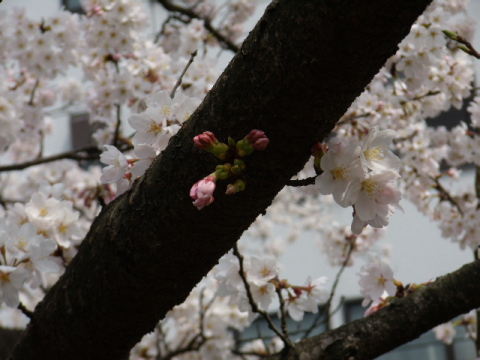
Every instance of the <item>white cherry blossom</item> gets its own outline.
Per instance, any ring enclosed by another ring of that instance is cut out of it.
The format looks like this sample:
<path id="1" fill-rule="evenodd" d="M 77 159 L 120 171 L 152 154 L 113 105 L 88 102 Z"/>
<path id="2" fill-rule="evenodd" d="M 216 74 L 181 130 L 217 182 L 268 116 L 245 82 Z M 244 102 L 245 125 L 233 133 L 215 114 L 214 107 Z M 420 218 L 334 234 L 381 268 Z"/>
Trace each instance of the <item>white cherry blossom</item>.
<path id="1" fill-rule="evenodd" d="M 364 265 L 358 275 L 360 276 L 359 283 L 361 292 L 365 297 L 363 302 L 363 306 L 368 305 L 371 301 L 379 300 L 385 290 L 389 296 L 394 296 L 396 292 L 396 287 L 393 276 L 393 272 L 389 265 L 378 257 L 374 256 L 369 263 Z"/>

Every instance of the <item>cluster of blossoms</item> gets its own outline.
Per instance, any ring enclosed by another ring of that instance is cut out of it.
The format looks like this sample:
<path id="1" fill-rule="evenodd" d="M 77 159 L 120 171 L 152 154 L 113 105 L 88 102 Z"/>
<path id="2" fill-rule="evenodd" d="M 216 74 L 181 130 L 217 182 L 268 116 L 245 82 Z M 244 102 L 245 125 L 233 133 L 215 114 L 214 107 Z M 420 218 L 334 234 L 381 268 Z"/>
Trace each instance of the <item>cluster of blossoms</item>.
<path id="1" fill-rule="evenodd" d="M 41 22 L 30 19 L 26 15 L 25 9 L 15 8 L 10 11 L 0 11 L 1 26 L 0 57 L 1 61 L 0 74 L 4 80 L 0 86 L 0 123 L 2 130 L 0 134 L 0 154 L 6 154 L 13 161 L 22 161 L 37 155 L 40 149 L 39 143 L 42 139 L 42 135 L 50 134 L 49 119 L 42 114 L 44 109 L 54 104 L 56 99 L 55 85 L 47 84 L 48 80 L 65 73 L 67 68 L 75 62 L 77 52 L 76 46 L 78 42 L 78 16 L 68 13 L 61 13 L 46 18 Z"/>
<path id="2" fill-rule="evenodd" d="M 1 276 L 0 301 L 11 307 L 17 307 L 19 303 L 19 290 L 24 289 L 35 289 L 48 284 L 44 274 L 59 273 L 63 270 L 65 263 L 77 252 L 74 248 L 84 236 L 84 231 L 78 224 L 79 212 L 73 209 L 73 203 L 63 197 L 64 185 L 58 184 L 54 186 L 43 186 L 40 191 L 34 192 L 26 204 L 18 202 L 11 208 L 4 212 L 4 217 L 0 223 L 0 272 Z"/>
<path id="3" fill-rule="evenodd" d="M 5 80 L 0 86 L 0 152 L 2 165 L 44 158 L 43 140 L 57 125 L 48 116 L 55 104 L 62 110 L 88 111 L 96 145 L 104 149 L 100 159 L 107 167 L 90 166 L 86 171 L 75 160 L 40 165 L 19 173 L 0 174 L 0 303 L 16 308 L 20 300 L 31 308 L 39 301 L 74 255 L 99 208 L 98 196 L 107 202 L 127 190 L 146 169 L 186 121 L 218 77 L 211 49 L 228 47 L 243 35 L 243 26 L 255 9 L 255 0 L 234 0 L 222 5 L 215 1 L 185 0 L 181 3 L 199 16 L 196 20 L 186 16 L 169 16 L 155 40 L 144 37 L 147 16 L 139 0 L 85 0 L 85 17 L 64 12 L 39 20 L 28 19 L 24 10 L 0 11 L 0 72 Z M 283 189 L 265 217 L 259 218 L 248 232 L 268 255 L 263 258 L 252 256 L 243 260 L 244 277 L 240 276 L 240 260 L 229 252 L 180 307 L 175 308 L 132 352 L 131 359 L 152 359 L 177 354 L 176 359 L 203 359 L 236 358 L 231 349 L 263 355 L 280 350 L 283 344 L 278 338 L 269 346 L 254 340 L 239 347 L 230 329 L 241 331 L 255 318 L 254 308 L 267 312 L 280 296 L 290 317 L 299 322 L 307 311 L 315 313 L 328 296 L 324 276 L 299 286 L 280 279 L 276 259 L 305 229 L 320 233 L 320 248 L 333 266 L 352 265 L 355 257 L 371 249 L 385 233 L 383 228 L 401 199 L 397 180 L 405 197 L 413 201 L 422 212 L 437 221 L 444 236 L 472 250 L 479 246 L 480 216 L 478 197 L 473 188 L 453 192 L 444 179 L 458 180 L 457 167 L 466 164 L 480 165 L 480 97 L 469 104 L 470 121 L 451 128 L 429 126 L 426 120 L 453 106 L 459 108 L 472 89 L 472 59 L 440 32 L 447 28 L 471 40 L 474 23 L 464 16 L 465 0 L 436 0 L 420 17 L 399 49 L 337 124 L 337 137 L 322 145 L 298 177 L 307 178 L 321 173 L 316 186 Z M 194 145 L 224 162 L 211 174 L 193 185 L 190 194 L 198 210 L 212 203 L 217 179 L 236 178 L 227 188 L 227 195 L 244 190 L 245 156 L 265 148 L 270 140 L 259 130 L 254 130 L 242 140 L 222 143 L 209 131 L 195 137 Z M 387 304 L 386 296 L 395 296 L 401 287 L 386 263 L 376 257 L 360 271 L 360 287 L 371 312 Z M 333 222 L 328 206 L 334 201 L 344 207 L 354 206 L 352 227 Z M 193 51 L 203 51 L 186 71 L 175 97 L 170 96 Z M 7 320 L 10 308 L 0 308 L 0 325 L 20 326 L 25 323 Z M 129 124 L 136 134 L 125 138 L 121 118 L 130 111 Z M 439 339 L 452 340 L 450 324 L 436 329 Z M 462 320 L 474 339 L 474 317 L 472 313 Z M 59 78 L 73 65 L 81 72 L 80 77 Z M 289 226 L 284 237 L 272 235 L 275 225 Z M 401 140 L 393 144 L 403 163 L 389 149 L 396 133 Z M 207 32 L 207 22 L 217 29 L 223 40 Z"/>
<path id="4" fill-rule="evenodd" d="M 199 358 L 204 359 L 230 359 L 253 358 L 245 354 L 270 355 L 281 350 L 285 344 L 278 337 L 274 337 L 270 345 L 250 339 L 243 339 L 238 334 L 252 324 L 260 311 L 264 317 L 277 298 L 283 293 L 286 310 L 294 320 L 301 321 L 305 312 L 317 313 L 319 305 L 326 301 L 328 294 L 324 287 L 327 278 L 321 277 L 312 281 L 309 276 L 303 286 L 290 285 L 286 280 L 279 280 L 278 262 L 271 254 L 261 258 L 254 256 L 242 256 L 229 251 L 191 293 L 184 303 L 172 309 L 158 325 L 153 332 L 145 336 L 139 344 L 132 350 L 131 359 L 152 359 L 167 355 L 172 352 L 179 353 L 179 359 Z M 240 276 L 240 265 L 244 272 L 244 276 Z M 251 298 L 246 294 L 250 292 Z M 236 346 L 236 351 L 231 350 Z"/>
<path id="5" fill-rule="evenodd" d="M 210 274 L 193 289 L 185 302 L 169 311 L 165 319 L 159 323 L 154 332 L 147 335 L 132 350 L 130 359 L 153 359 L 165 357 L 174 350 L 180 353 L 176 358 L 183 359 L 201 358 L 206 359 L 225 359 L 236 358 L 231 350 L 234 344 L 235 331 L 239 332 L 245 329 L 250 323 L 246 313 L 239 311 L 238 307 L 230 304 L 227 298 L 218 296 L 215 291 L 216 282 Z"/>
<path id="6" fill-rule="evenodd" d="M 137 131 L 132 139 L 134 147 L 133 154 L 127 157 L 113 145 L 105 145 L 100 161 L 109 166 L 102 169 L 103 174 L 100 179 L 104 184 L 115 183 L 117 188 L 116 194 L 119 195 L 127 190 L 135 179 L 143 174 L 157 155 L 166 148 L 169 139 L 178 132 L 182 125 L 190 116 L 198 105 L 199 99 L 185 97 L 182 93 L 172 99 L 166 91 L 162 91 L 145 100 L 146 108 L 142 113 L 132 115 L 129 119 L 130 125 Z"/>
<path id="7" fill-rule="evenodd" d="M 229 162 L 217 166 L 215 172 L 209 175 L 192 186 L 190 191 L 190 195 L 194 200 L 193 205 L 200 210 L 214 201 L 213 193 L 216 187 L 216 181 L 219 179 L 226 179 L 233 176 L 237 177 L 236 181 L 232 184 L 227 184 L 226 195 L 232 195 L 244 190 L 246 185 L 245 180 L 240 177 L 246 168 L 245 162 L 241 159 L 253 153 L 254 150 L 264 150 L 270 141 L 263 131 L 259 130 L 252 130 L 245 138 L 237 142 L 230 138 L 227 144 L 219 142 L 213 133 L 208 131 L 194 137 L 194 143 L 196 147 L 212 154 L 219 159 L 224 161 L 233 159 L 233 164 Z"/>
<path id="8" fill-rule="evenodd" d="M 385 293 L 389 296 L 395 296 L 397 289 L 396 281 L 393 277 L 393 271 L 387 263 L 378 257 L 373 257 L 369 263 L 363 266 L 360 273 L 358 274 L 360 277 L 359 284 L 361 288 L 361 292 L 364 296 L 363 307 L 369 304 L 373 301 L 372 307 L 378 306 L 385 298 Z"/>
<path id="9" fill-rule="evenodd" d="M 332 194 L 336 202 L 343 207 L 354 206 L 354 216 L 352 226 L 352 232 L 359 235 L 367 224 L 380 229 L 388 224 L 388 220 L 395 207 L 399 207 L 399 202 L 401 198 L 401 193 L 396 187 L 395 182 L 399 177 L 398 170 L 400 166 L 400 160 L 389 148 L 391 142 L 396 135 L 394 130 L 385 130 L 379 131 L 378 127 L 373 127 L 363 145 L 347 145 L 341 140 L 335 137 L 327 143 L 328 149 L 326 153 L 321 155 L 320 166 L 322 172 L 316 180 L 316 184 L 322 194 Z"/>
<path id="10" fill-rule="evenodd" d="M 456 327 L 461 326 L 465 328 L 466 332 L 466 336 L 476 342 L 477 336 L 477 317 L 476 310 L 473 310 L 458 319 L 447 323 L 442 324 L 438 326 L 433 329 L 435 333 L 436 338 L 441 341 L 448 345 L 452 344 L 457 334 Z"/>
<path id="11" fill-rule="evenodd" d="M 341 120 L 335 130 L 337 134 L 354 142 L 361 139 L 366 129 L 379 125 L 395 130 L 401 140 L 394 144 L 402 161 L 400 186 L 403 196 L 414 203 L 421 212 L 437 222 L 444 236 L 459 244 L 461 248 L 476 249 L 479 244 L 477 235 L 480 230 L 477 219 L 477 196 L 473 187 L 457 186 L 460 179 L 458 167 L 478 162 L 478 98 L 469 104 L 470 120 L 452 127 L 436 126 L 434 118 L 451 107 L 460 108 L 463 102 L 471 93 L 473 81 L 473 58 L 457 47 L 457 43 L 441 33 L 441 29 L 449 29 L 470 41 L 473 35 L 474 21 L 465 15 L 466 2 L 434 1 L 412 27 L 412 31 L 402 42 L 396 55 L 392 57 L 363 93 L 354 103 Z"/>
<path id="12" fill-rule="evenodd" d="M 231 304 L 237 304 L 240 310 L 248 313 L 251 320 L 255 319 L 256 313 L 248 296 L 246 284 L 256 307 L 264 311 L 268 310 L 274 299 L 281 295 L 281 291 L 285 291 L 287 296 L 283 299 L 286 303 L 286 308 L 290 317 L 296 321 L 302 321 L 305 312 L 317 313 L 320 305 L 328 299 L 328 292 L 324 287 L 327 279 L 323 276 L 314 280 L 308 277 L 303 286 L 290 285 L 287 280 L 279 280 L 278 266 L 276 258 L 272 256 L 265 256 L 261 258 L 254 256 L 244 259 L 240 259 L 231 252 L 221 258 L 218 265 L 214 270 L 214 276 L 219 282 L 218 296 L 229 296 Z M 244 276 L 240 276 L 240 260 L 243 264 Z"/>

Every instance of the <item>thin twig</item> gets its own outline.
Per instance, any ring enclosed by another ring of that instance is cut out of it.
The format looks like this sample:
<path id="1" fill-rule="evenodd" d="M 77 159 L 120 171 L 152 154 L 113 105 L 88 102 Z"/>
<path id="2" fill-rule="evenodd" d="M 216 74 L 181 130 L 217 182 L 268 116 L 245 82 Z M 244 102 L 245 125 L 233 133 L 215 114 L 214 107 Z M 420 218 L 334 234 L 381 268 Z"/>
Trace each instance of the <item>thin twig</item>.
<path id="1" fill-rule="evenodd" d="M 337 274 L 333 285 L 331 291 L 329 298 L 325 306 L 326 310 L 326 320 L 327 330 L 331 329 L 330 328 L 330 316 L 331 316 L 330 312 L 331 304 L 333 300 L 335 293 L 337 287 L 341 276 L 347 266 L 349 262 L 354 249 L 355 248 L 354 243 L 354 239 L 350 241 L 349 249 L 347 253 L 346 257 L 338 273 Z"/>
<path id="2" fill-rule="evenodd" d="M 248 299 L 253 312 L 260 314 L 264 318 L 268 325 L 271 330 L 276 333 L 278 337 L 282 340 L 286 348 L 293 348 L 293 344 L 290 339 L 285 336 L 273 323 L 270 317 L 267 312 L 261 310 L 255 302 L 252 295 L 248 281 L 247 281 L 244 269 L 244 260 L 243 256 L 239 252 L 237 244 L 234 244 L 233 251 L 234 255 L 238 258 L 239 262 L 239 273 L 242 280 L 244 284 L 247 296 Z"/>
<path id="3" fill-rule="evenodd" d="M 183 77 L 192 63 L 193 63 L 194 59 L 197 54 L 197 50 L 195 50 L 191 55 L 189 60 L 182 72 L 175 85 L 171 92 L 170 96 L 173 100 L 176 91 L 177 89 L 180 85 L 182 81 Z"/>
<path id="4" fill-rule="evenodd" d="M 165 360 L 170 359 L 181 354 L 194 351 L 198 351 L 209 339 L 205 334 L 205 317 L 206 313 L 213 303 L 216 297 L 217 296 L 212 297 L 204 308 L 204 289 L 200 292 L 199 303 L 199 332 L 194 336 L 190 340 L 185 346 L 181 345 L 186 341 L 186 336 L 181 342 L 179 348 L 170 352 L 165 341 L 164 344 L 168 352 L 169 353 L 165 356 L 158 359 Z"/>
<path id="5" fill-rule="evenodd" d="M 116 147 L 117 147 L 118 142 L 119 138 L 119 134 L 121 125 L 121 105 L 119 104 L 115 104 L 115 105 L 117 112 L 117 118 L 114 136 L 113 143 L 112 145 Z"/>
<path id="6" fill-rule="evenodd" d="M 477 51 L 475 49 L 471 43 L 463 37 L 454 32 L 448 31 L 443 30 L 442 32 L 450 39 L 459 43 L 463 45 L 458 45 L 457 48 L 478 59 L 480 59 L 480 53 Z"/>
<path id="7" fill-rule="evenodd" d="M 286 183 L 287 186 L 297 187 L 301 187 L 315 184 L 315 180 L 317 176 L 313 177 L 311 177 L 303 179 L 298 179 L 288 180 Z"/>
<path id="8" fill-rule="evenodd" d="M 34 104 L 34 100 L 36 89 L 37 89 L 39 84 L 39 80 L 37 79 L 34 84 L 32 91 L 30 95 L 30 99 L 29 100 L 28 105 L 33 106 Z"/>
<path id="9" fill-rule="evenodd" d="M 166 25 L 173 19 L 175 18 L 174 16 L 170 15 L 169 15 L 162 24 L 161 28 L 160 29 L 155 36 L 154 41 L 155 44 L 157 44 L 165 30 Z"/>
<path id="10" fill-rule="evenodd" d="M 281 328 L 283 333 L 288 340 L 290 337 L 288 332 L 287 321 L 287 316 L 284 299 L 281 293 L 281 288 L 276 286 L 276 293 L 277 293 L 280 305 L 280 312 Z"/>
<path id="11" fill-rule="evenodd" d="M 165 336 L 164 338 L 163 330 L 161 324 L 161 322 L 159 322 L 156 327 L 157 340 L 156 344 L 157 352 L 156 360 L 162 360 L 162 353 L 161 342 L 166 348 L 168 353 L 168 346 L 167 348 L 166 343 L 164 340 Z"/>
<path id="12" fill-rule="evenodd" d="M 33 312 L 26 308 L 26 306 L 22 303 L 20 302 L 17 308 L 25 315 L 30 319 L 33 319 Z"/>
<path id="13" fill-rule="evenodd" d="M 480 357 L 480 309 L 477 309 L 475 313 L 476 313 L 476 337 L 475 341 L 476 351 L 477 357 Z M 477 200 L 480 200 L 480 167 L 477 165 L 475 165 L 475 191 Z M 479 258 L 480 245 L 474 252 L 474 258 L 477 262 Z M 479 205 L 476 206 L 479 207 Z"/>
<path id="14" fill-rule="evenodd" d="M 239 51 L 239 47 L 226 37 L 219 32 L 216 28 L 212 26 L 211 22 L 207 19 L 200 16 L 191 9 L 182 7 L 175 4 L 168 0 L 157 0 L 166 10 L 179 13 L 187 16 L 192 19 L 198 19 L 203 20 L 205 28 L 222 44 L 228 49 L 236 53 Z"/>
<path id="15" fill-rule="evenodd" d="M 41 158 L 43 157 L 44 147 L 44 134 L 43 130 L 40 130 L 39 133 L 40 138 L 39 145 L 39 150 L 37 158 Z"/>
<path id="16" fill-rule="evenodd" d="M 42 164 L 64 159 L 69 159 L 79 161 L 90 160 L 94 160 L 99 159 L 101 151 L 96 147 L 88 147 L 72 151 L 66 152 L 51 156 L 24 162 L 23 163 L 8 165 L 0 166 L 0 172 L 14 171 L 26 169 L 26 168 Z M 122 151 L 127 151 L 133 148 L 131 145 L 127 145 L 118 150 Z M 84 156 L 83 153 L 87 153 Z"/>
<path id="17" fill-rule="evenodd" d="M 204 332 L 204 328 L 205 324 L 204 323 L 206 311 L 207 311 L 208 307 L 204 310 L 203 308 L 204 292 L 205 288 L 203 288 L 200 293 L 199 300 L 199 322 L 200 336 L 204 338 L 205 338 Z M 210 306 L 211 304 L 213 302 L 210 302 Z"/>
<path id="18" fill-rule="evenodd" d="M 340 125 L 342 125 L 354 120 L 367 117 L 369 116 L 373 116 L 375 112 L 371 112 L 369 113 L 364 113 L 357 115 L 353 115 L 345 117 L 342 117 L 336 124 L 337 128 Z"/>
<path id="19" fill-rule="evenodd" d="M 423 95 L 418 95 L 411 99 L 409 100 L 411 101 L 415 101 L 422 100 L 424 98 L 437 95 L 441 93 L 440 91 L 430 91 Z"/>
<path id="20" fill-rule="evenodd" d="M 462 216 L 464 215 L 463 211 L 459 204 L 456 201 L 450 194 L 443 186 L 440 182 L 438 178 L 434 178 L 430 177 L 435 183 L 434 189 L 435 188 L 440 193 L 443 198 L 448 200 L 451 204 L 457 208 L 459 212 Z"/>
<path id="21" fill-rule="evenodd" d="M 322 322 L 325 322 L 328 331 L 330 324 L 330 318 L 331 314 L 330 310 L 331 306 L 335 293 L 337 287 L 342 274 L 349 262 L 354 249 L 354 244 L 351 240 L 350 242 L 349 248 L 345 259 L 342 265 L 337 274 L 333 285 L 332 286 L 329 297 L 326 303 L 322 309 L 317 315 L 314 321 L 310 327 L 304 334 L 303 339 L 307 338 L 316 327 Z M 326 319 L 322 321 L 322 318 L 325 314 Z"/>

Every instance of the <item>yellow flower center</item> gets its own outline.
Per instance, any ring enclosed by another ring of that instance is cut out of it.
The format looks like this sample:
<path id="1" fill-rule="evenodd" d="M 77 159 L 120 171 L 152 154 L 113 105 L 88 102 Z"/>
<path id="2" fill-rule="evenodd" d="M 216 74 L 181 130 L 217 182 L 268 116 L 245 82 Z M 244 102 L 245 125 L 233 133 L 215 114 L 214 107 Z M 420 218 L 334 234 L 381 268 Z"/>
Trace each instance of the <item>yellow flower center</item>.
<path id="1" fill-rule="evenodd" d="M 340 165 L 340 166 L 332 170 L 331 171 L 332 174 L 335 179 L 335 180 L 344 181 L 348 181 L 350 178 L 349 173 L 349 169 L 347 169 L 344 165 Z"/>
<path id="2" fill-rule="evenodd" d="M 155 122 L 156 121 L 151 121 L 149 125 L 150 125 L 150 127 L 147 132 L 152 133 L 158 134 L 162 129 L 162 125 Z"/>
<path id="3" fill-rule="evenodd" d="M 384 148 L 380 146 L 378 146 L 364 152 L 365 158 L 368 160 L 374 160 L 379 161 L 385 159 Z"/>
<path id="4" fill-rule="evenodd" d="M 367 179 L 362 182 L 363 189 L 367 194 L 370 198 L 376 198 L 377 195 L 380 190 L 381 192 L 381 189 L 379 185 L 374 181 L 370 179 Z"/>

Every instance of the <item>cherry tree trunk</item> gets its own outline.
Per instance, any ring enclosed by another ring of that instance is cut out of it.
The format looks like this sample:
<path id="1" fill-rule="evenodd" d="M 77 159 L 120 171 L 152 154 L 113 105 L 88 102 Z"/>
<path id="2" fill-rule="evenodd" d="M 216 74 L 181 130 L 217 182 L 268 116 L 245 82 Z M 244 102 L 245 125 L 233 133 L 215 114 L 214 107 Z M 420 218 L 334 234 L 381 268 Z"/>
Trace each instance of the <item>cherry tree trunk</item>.
<path id="1" fill-rule="evenodd" d="M 145 175 L 134 183 L 132 189 L 104 208 L 93 224 L 77 255 L 59 281 L 36 308 L 31 321 L 14 352 L 13 360 L 95 359 L 123 359 L 144 334 L 150 332 L 172 307 L 183 302 L 191 290 L 234 244 L 257 217 L 265 212 L 285 183 L 302 168 L 309 157 L 312 145 L 325 137 L 389 57 L 395 53 L 399 42 L 407 35 L 412 24 L 431 0 L 279 0 L 272 3 L 199 108 L 152 165 Z M 192 137 L 207 130 L 214 132 L 218 139 L 225 142 L 229 136 L 239 141 L 253 129 L 262 129 L 271 141 L 266 151 L 256 152 L 246 159 L 246 190 L 233 196 L 223 195 L 226 186 L 219 181 L 214 203 L 200 211 L 192 205 L 189 190 L 194 183 L 212 172 L 218 161 L 210 155 L 195 148 Z"/>

